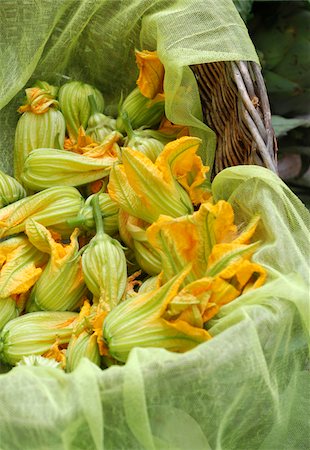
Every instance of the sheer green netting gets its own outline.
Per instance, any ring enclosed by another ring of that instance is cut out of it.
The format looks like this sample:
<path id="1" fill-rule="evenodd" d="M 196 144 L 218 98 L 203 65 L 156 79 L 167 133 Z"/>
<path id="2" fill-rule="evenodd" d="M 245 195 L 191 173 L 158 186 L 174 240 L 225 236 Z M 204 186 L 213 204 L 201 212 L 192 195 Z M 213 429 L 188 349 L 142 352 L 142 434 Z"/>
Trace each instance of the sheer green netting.
<path id="1" fill-rule="evenodd" d="M 224 170 L 212 182 L 215 200 L 222 198 L 232 203 L 239 225 L 258 213 L 263 218 L 255 236 L 263 242 L 254 259 L 269 270 L 270 278 L 265 286 L 225 306 L 210 325 L 212 340 L 185 354 L 175 354 L 159 349 L 133 349 L 126 366 L 115 366 L 103 371 L 85 359 L 72 374 L 65 374 L 59 369 L 19 366 L 0 376 L 0 449 L 42 449 L 185 450 L 294 450 L 307 449 L 310 438 L 308 422 L 310 393 L 308 349 L 309 339 L 309 288 L 308 284 L 309 214 L 301 203 L 277 177 L 264 169 L 255 167 L 238 167 Z M 121 91 L 126 94 L 134 87 L 137 71 L 134 60 L 134 48 L 157 49 L 166 69 L 165 87 L 167 116 L 173 121 L 191 125 L 195 134 L 202 137 L 205 161 L 212 163 L 215 145 L 213 133 L 201 122 L 201 110 L 196 82 L 187 65 L 218 60 L 258 60 L 243 23 L 230 0 L 153 0 L 94 1 L 57 0 L 40 2 L 3 0 L 0 9 L 0 132 L 1 169 L 12 172 L 12 148 L 17 117 L 16 110 L 24 94 L 23 89 L 38 78 L 60 85 L 69 79 L 79 79 L 96 85 L 104 94 L 109 114 L 116 111 Z"/>
<path id="2" fill-rule="evenodd" d="M 59 369 L 19 366 L 0 377 L 0 411 L 1 449 L 87 449 L 226 450 L 254 449 L 265 450 L 307 450 L 309 442 L 309 396 L 310 392 L 308 351 L 309 337 L 309 291 L 307 265 L 308 244 L 306 230 L 309 225 L 309 213 L 299 200 L 278 178 L 266 169 L 250 166 L 225 169 L 213 181 L 213 191 L 216 199 L 226 198 L 237 211 L 237 223 L 242 224 L 259 211 L 262 219 L 256 237 L 262 239 L 262 246 L 254 259 L 270 271 L 269 281 L 262 288 L 244 295 L 224 307 L 210 325 L 210 332 L 215 338 L 184 354 L 174 354 L 161 349 L 133 349 L 126 366 L 115 366 L 103 371 L 85 359 L 72 374 L 65 374 Z"/>

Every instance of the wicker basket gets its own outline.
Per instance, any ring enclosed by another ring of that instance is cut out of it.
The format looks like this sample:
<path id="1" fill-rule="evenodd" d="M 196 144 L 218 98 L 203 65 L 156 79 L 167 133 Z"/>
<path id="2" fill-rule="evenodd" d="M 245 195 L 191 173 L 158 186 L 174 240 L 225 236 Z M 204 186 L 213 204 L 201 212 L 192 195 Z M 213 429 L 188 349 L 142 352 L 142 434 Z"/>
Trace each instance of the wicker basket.
<path id="1" fill-rule="evenodd" d="M 216 62 L 191 66 L 198 83 L 205 123 L 217 134 L 217 146 L 212 174 L 213 177 L 224 168 L 242 164 L 255 164 L 264 166 L 277 173 L 277 144 L 271 122 L 271 115 L 269 102 L 264 81 L 259 66 L 253 62 L 232 62 Z"/>

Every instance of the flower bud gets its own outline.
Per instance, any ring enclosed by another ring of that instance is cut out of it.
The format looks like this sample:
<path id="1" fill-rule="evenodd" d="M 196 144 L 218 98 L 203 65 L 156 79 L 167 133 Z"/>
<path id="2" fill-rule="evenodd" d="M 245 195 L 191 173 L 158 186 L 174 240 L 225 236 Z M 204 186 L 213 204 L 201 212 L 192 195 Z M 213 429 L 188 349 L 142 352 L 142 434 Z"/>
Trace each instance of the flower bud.
<path id="1" fill-rule="evenodd" d="M 11 297 L 7 297 L 5 298 L 1 298 L 0 301 L 0 331 L 6 324 L 6 323 L 15 318 L 19 316 L 20 313 L 15 300 Z"/>
<path id="2" fill-rule="evenodd" d="M 87 292 L 87 288 L 83 278 L 81 263 L 81 257 L 78 253 L 79 249 L 78 237 L 79 231 L 77 228 L 72 234 L 70 240 L 70 244 L 65 244 L 56 242 L 49 231 L 42 225 L 30 219 L 26 224 L 26 232 L 32 243 L 40 248 L 44 248 L 50 256 L 47 264 L 40 278 L 36 283 L 31 292 L 26 308 L 27 312 L 31 312 L 39 310 L 62 311 L 68 310 L 74 311 L 81 303 Z"/>
<path id="3" fill-rule="evenodd" d="M 103 141 L 105 137 L 111 133 L 111 132 L 116 130 L 116 120 L 113 118 L 105 115 L 97 110 L 97 106 L 94 99 L 93 95 L 89 95 L 89 100 L 91 108 L 91 114 L 89 118 L 87 127 L 86 134 L 91 137 L 93 141 L 99 142 L 99 143 Z"/>
<path id="4" fill-rule="evenodd" d="M 96 225 L 96 234 L 91 240 L 82 256 L 82 265 L 85 281 L 89 289 L 97 300 L 103 304 L 104 309 L 108 311 L 112 309 L 119 303 L 123 296 L 126 288 L 127 280 L 127 271 L 125 254 L 121 245 L 117 240 L 112 238 L 103 231 L 103 226 L 101 214 L 99 206 L 99 199 L 96 195 L 92 201 L 94 208 L 94 214 Z"/>
<path id="5" fill-rule="evenodd" d="M 57 89 L 45 82 L 37 82 L 37 86 L 26 90 L 27 96 L 27 104 L 19 108 L 19 112 L 23 113 L 18 122 L 15 133 L 14 154 L 14 177 L 21 182 L 21 176 L 26 158 L 32 150 L 43 147 L 50 148 L 63 148 L 65 135 L 65 120 L 62 114 L 58 109 L 58 103 L 55 99 Z"/>
<path id="6" fill-rule="evenodd" d="M 94 333 L 90 334 L 84 331 L 77 336 L 72 334 L 66 353 L 66 371 L 69 372 L 73 371 L 78 365 L 82 358 L 85 357 L 91 361 L 98 366 L 100 366 L 101 358 L 97 341 L 97 337 Z"/>
<path id="7" fill-rule="evenodd" d="M 12 177 L 0 170 L 0 208 L 15 202 L 25 197 L 26 197 L 26 191 L 18 181 Z"/>
<path id="8" fill-rule="evenodd" d="M 29 155 L 25 162 L 22 175 L 23 183 L 31 189 L 40 190 L 55 186 L 80 186 L 102 178 L 108 175 L 113 164 L 118 161 L 119 155 L 119 147 L 117 143 L 120 137 L 119 133 L 113 132 L 99 145 L 84 148 L 85 152 L 82 154 L 71 151 L 47 148 L 41 148 L 34 151 Z"/>
<path id="9" fill-rule="evenodd" d="M 119 115 L 116 122 L 116 127 L 121 133 L 125 132 L 125 126 L 122 115 L 125 111 L 134 130 L 143 126 L 148 128 L 157 127 L 160 123 L 164 115 L 165 109 L 165 105 L 164 96 L 154 99 L 150 99 L 142 95 L 138 87 L 137 87 L 126 97 L 121 107 Z"/>
<path id="10" fill-rule="evenodd" d="M 119 208 L 116 202 L 113 201 L 110 196 L 106 193 L 99 193 L 99 205 L 102 217 L 105 234 L 106 233 L 112 236 L 118 232 L 118 216 Z M 91 204 L 92 200 L 96 194 L 91 194 L 86 200 L 77 217 L 69 221 L 70 224 L 81 227 L 86 230 L 91 231 L 95 229 L 95 222 L 93 214 L 93 209 Z"/>
<path id="11" fill-rule="evenodd" d="M 75 321 L 78 316 L 78 313 L 66 312 L 58 312 L 47 311 L 41 312 L 28 313 L 11 320 L 5 325 L 0 334 L 0 359 L 4 362 L 13 365 L 20 361 L 24 356 L 37 355 L 44 355 L 53 345 L 56 341 L 60 344 L 67 344 L 71 337 Z"/>
<path id="12" fill-rule="evenodd" d="M 89 96 L 92 95 L 98 111 L 102 112 L 104 108 L 104 100 L 102 95 L 99 90 L 89 84 L 78 81 L 72 81 L 63 85 L 59 90 L 59 101 L 61 109 L 64 115 L 69 136 L 74 143 L 77 139 L 79 127 L 82 126 L 85 130 L 88 125 L 88 121 L 91 115 L 91 106 L 89 102 Z"/>
<path id="13" fill-rule="evenodd" d="M 44 190 L 33 195 L 20 200 L 1 209 L 0 210 L 0 238 L 23 232 L 25 229 L 26 220 L 31 218 L 59 233 L 65 238 L 71 235 L 72 229 L 67 223 L 67 219 L 74 217 L 78 214 L 84 202 L 83 198 L 77 189 L 73 187 L 57 186 Z"/>

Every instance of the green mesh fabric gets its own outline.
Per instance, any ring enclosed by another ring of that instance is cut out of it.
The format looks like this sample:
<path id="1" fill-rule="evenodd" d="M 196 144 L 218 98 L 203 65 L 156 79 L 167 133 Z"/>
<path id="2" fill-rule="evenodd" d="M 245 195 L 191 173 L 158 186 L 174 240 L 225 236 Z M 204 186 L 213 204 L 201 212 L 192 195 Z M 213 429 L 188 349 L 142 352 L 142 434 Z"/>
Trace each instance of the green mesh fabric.
<path id="1" fill-rule="evenodd" d="M 308 425 L 310 388 L 309 377 L 309 319 L 308 240 L 309 212 L 277 177 L 265 169 L 250 166 L 226 169 L 214 178 L 213 187 L 214 200 L 223 199 L 230 201 L 236 211 L 237 223 L 242 224 L 258 213 L 263 217 L 255 236 L 263 242 L 254 259 L 269 270 L 269 279 L 265 286 L 226 305 L 209 325 L 213 339 L 184 354 L 176 354 L 160 349 L 133 349 L 125 366 L 113 366 L 103 371 L 85 359 L 72 374 L 66 374 L 59 369 L 19 366 L 0 376 L 0 448 L 4 450 L 80 450 L 143 450 L 305 450 L 309 448 L 310 434 Z M 212 132 L 202 123 L 197 86 L 188 65 L 217 60 L 258 60 L 243 23 L 230 0 L 138 1 L 58 0 L 39 2 L 32 0 L 17 1 L 2 0 L 0 10 L 0 135 L 1 169 L 12 171 L 12 145 L 17 117 L 16 110 L 24 94 L 23 89 L 36 79 L 45 79 L 51 83 L 60 84 L 71 78 L 93 83 L 103 91 L 110 113 L 115 112 L 121 91 L 127 92 L 134 86 L 137 73 L 133 56 L 134 48 L 157 49 L 166 69 L 165 87 L 168 118 L 192 126 L 194 132 L 203 138 L 206 162 L 212 162 L 215 142 Z"/>
<path id="2" fill-rule="evenodd" d="M 276 175 L 261 167 L 245 166 L 223 170 L 213 181 L 213 190 L 216 201 L 221 198 L 228 200 L 236 210 L 237 223 L 242 224 L 259 211 L 262 220 L 255 237 L 262 240 L 262 245 L 254 259 L 269 270 L 269 280 L 263 287 L 248 293 L 224 307 L 209 326 L 213 339 L 184 354 L 176 354 L 160 349 L 133 349 L 125 366 L 113 366 L 103 371 L 85 359 L 72 374 L 65 374 L 59 369 L 19 366 L 0 376 L 0 432 L 2 449 L 78 449 L 223 450 L 307 450 L 309 442 L 309 397 L 310 393 L 309 372 L 309 284 L 307 268 L 308 250 L 306 240 L 309 223 L 309 212 Z"/>
<path id="3" fill-rule="evenodd" d="M 187 65 L 220 60 L 257 60 L 257 56 L 244 24 L 231 0 L 83 0 L 56 0 L 39 2 L 34 0 L 2 0 L 0 11 L 0 128 L 0 169 L 12 174 L 12 156 L 14 132 L 18 118 L 16 111 L 24 96 L 24 88 L 40 78 L 58 86 L 72 78 L 93 84 L 101 90 L 108 106 L 106 112 L 112 114 L 116 112 L 121 93 L 125 95 L 136 86 L 137 71 L 134 55 L 134 48 L 157 50 L 166 70 L 165 86 L 167 114 L 170 120 L 194 127 L 193 131 L 203 139 L 207 164 L 212 164 L 216 139 L 209 128 L 201 122 L 201 108 L 195 78 Z"/>

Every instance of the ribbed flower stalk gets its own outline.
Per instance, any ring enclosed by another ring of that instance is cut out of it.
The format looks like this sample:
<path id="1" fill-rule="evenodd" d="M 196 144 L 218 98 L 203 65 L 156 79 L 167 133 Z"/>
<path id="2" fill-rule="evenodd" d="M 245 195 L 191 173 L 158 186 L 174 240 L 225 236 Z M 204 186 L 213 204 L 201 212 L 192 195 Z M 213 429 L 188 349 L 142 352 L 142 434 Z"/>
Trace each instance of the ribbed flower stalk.
<path id="1" fill-rule="evenodd" d="M 115 235 L 118 231 L 118 218 L 119 208 L 117 203 L 112 200 L 108 193 L 100 192 L 98 195 L 99 201 L 99 205 L 103 222 L 104 231 L 111 236 Z M 86 200 L 77 217 L 67 222 L 71 225 L 81 227 L 86 230 L 91 231 L 95 230 L 95 222 L 93 214 L 92 200 L 96 194 L 91 194 Z"/>

